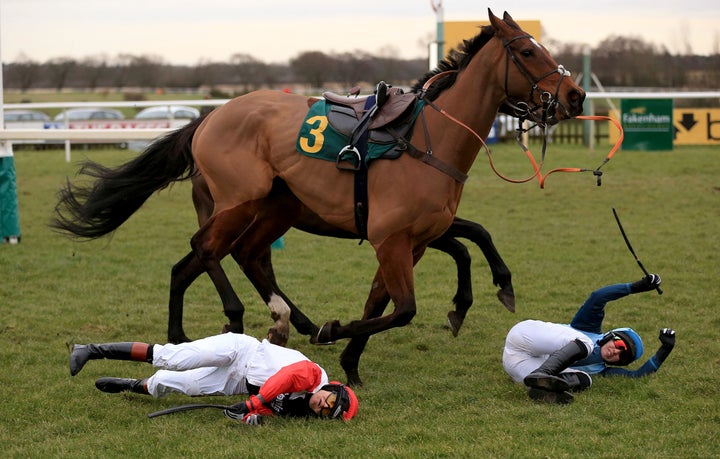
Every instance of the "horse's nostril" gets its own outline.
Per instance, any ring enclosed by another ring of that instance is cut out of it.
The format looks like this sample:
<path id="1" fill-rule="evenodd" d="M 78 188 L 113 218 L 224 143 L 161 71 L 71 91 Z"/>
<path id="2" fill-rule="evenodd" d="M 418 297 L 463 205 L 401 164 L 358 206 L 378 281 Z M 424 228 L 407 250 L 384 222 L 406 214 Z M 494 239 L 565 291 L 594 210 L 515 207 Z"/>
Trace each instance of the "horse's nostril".
<path id="1" fill-rule="evenodd" d="M 585 93 L 584 92 L 576 91 L 576 90 L 571 92 L 570 97 L 573 104 L 580 105 L 584 102 L 585 97 Z"/>
<path id="2" fill-rule="evenodd" d="M 568 99 L 571 110 L 576 114 L 582 113 L 583 104 L 585 97 L 585 92 L 576 90 L 571 90 L 568 94 Z"/>

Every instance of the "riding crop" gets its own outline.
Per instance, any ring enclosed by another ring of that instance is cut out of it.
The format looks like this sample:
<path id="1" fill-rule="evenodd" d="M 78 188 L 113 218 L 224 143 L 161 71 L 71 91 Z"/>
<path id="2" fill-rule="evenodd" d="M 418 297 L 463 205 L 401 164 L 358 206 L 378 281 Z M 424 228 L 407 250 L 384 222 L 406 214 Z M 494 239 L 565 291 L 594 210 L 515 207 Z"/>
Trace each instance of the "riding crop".
<path id="1" fill-rule="evenodd" d="M 612 209 L 614 216 L 624 240 L 628 248 L 635 259 L 637 263 L 646 276 L 649 276 L 649 273 L 640 260 L 636 254 L 627 236 L 621 223 L 617 212 L 614 206 Z M 659 285 L 655 288 L 660 296 L 663 292 Z"/>

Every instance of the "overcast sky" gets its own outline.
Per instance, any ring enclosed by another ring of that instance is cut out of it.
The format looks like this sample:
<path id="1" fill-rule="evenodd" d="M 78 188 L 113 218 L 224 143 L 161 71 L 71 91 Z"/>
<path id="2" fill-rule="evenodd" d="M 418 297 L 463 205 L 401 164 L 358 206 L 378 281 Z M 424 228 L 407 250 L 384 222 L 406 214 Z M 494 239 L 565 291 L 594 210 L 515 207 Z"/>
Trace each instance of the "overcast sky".
<path id="1" fill-rule="evenodd" d="M 427 57 L 427 42 L 435 37 L 436 17 L 431 5 L 442 0 L 363 0 L 358 1 L 328 0 L 305 1 L 293 0 L 0 0 L 0 54 L 4 62 L 30 59 L 41 62 L 58 57 L 82 58 L 103 55 L 114 57 L 121 53 L 155 56 L 170 64 L 196 64 L 202 61 L 225 61 L 235 53 L 248 54 L 262 61 L 284 63 L 304 51 L 345 52 L 360 50 L 377 55 L 391 54 L 403 58 Z M 720 6 L 717 0 L 605 0 L 596 2 L 548 0 L 443 0 L 442 4 L 446 21 L 487 20 L 487 7 L 500 17 L 505 9 L 517 20 L 540 20 L 545 34 L 542 38 L 594 46 L 610 35 L 634 36 L 658 45 L 665 45 L 672 54 L 685 52 L 687 44 L 696 54 L 712 54 L 720 49 Z"/>

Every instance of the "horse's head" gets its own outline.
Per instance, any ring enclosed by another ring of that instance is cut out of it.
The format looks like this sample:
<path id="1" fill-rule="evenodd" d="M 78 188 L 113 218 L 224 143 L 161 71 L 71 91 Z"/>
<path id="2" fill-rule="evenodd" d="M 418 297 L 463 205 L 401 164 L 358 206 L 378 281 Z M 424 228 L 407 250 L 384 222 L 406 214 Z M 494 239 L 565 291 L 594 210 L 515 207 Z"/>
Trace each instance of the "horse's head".
<path id="1" fill-rule="evenodd" d="M 554 124 L 564 119 L 573 117 L 582 113 L 585 92 L 569 78 L 570 72 L 556 62 L 545 48 L 530 35 L 523 31 L 506 11 L 502 19 L 498 18 L 488 8 L 489 20 L 495 32 L 495 37 L 501 41 L 506 57 L 504 67 L 498 71 L 503 72 L 502 77 L 506 98 L 503 104 L 503 111 L 518 117 L 529 119 L 541 125 Z"/>

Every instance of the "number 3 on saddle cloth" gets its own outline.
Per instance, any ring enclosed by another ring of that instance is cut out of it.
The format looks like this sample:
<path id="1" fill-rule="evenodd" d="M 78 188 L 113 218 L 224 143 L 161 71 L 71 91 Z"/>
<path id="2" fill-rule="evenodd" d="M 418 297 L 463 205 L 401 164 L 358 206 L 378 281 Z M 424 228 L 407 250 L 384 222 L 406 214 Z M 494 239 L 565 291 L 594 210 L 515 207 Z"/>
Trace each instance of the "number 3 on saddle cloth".
<path id="1" fill-rule="evenodd" d="M 377 85 L 376 95 L 361 97 L 347 97 L 328 92 L 323 93 L 323 97 L 310 107 L 300 129 L 296 146 L 297 150 L 304 155 L 336 163 L 337 169 L 355 172 L 355 222 L 362 242 L 367 236 L 366 229 L 368 208 L 367 197 L 367 169 L 370 162 L 375 159 L 394 159 L 400 156 L 407 147 L 407 141 L 404 137 L 412 127 L 424 104 L 414 93 L 404 94 L 401 89 L 391 88 L 382 82 Z"/>

